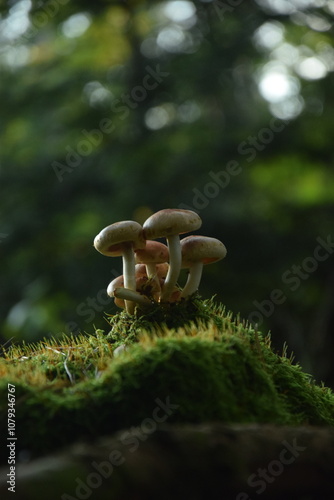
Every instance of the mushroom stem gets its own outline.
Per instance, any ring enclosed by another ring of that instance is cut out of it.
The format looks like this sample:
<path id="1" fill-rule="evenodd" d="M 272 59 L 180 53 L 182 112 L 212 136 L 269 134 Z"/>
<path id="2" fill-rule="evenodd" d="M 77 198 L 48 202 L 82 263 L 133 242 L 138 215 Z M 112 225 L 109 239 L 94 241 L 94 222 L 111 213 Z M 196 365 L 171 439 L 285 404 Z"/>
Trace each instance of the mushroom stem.
<path id="1" fill-rule="evenodd" d="M 161 301 L 168 301 L 173 291 L 178 279 L 181 267 L 181 263 L 182 259 L 181 256 L 181 252 L 180 239 L 178 234 L 167 237 L 167 241 L 169 250 L 169 268 L 164 285 L 162 290 L 161 297 Z"/>
<path id="2" fill-rule="evenodd" d="M 185 286 L 181 294 L 181 297 L 187 297 L 191 295 L 197 291 L 198 290 L 202 274 L 203 264 L 203 262 L 199 261 L 200 262 L 196 262 L 190 267 L 187 281 Z"/>
<path id="3" fill-rule="evenodd" d="M 158 288 L 157 293 L 160 293 L 161 291 L 160 283 L 159 281 L 156 264 L 154 263 L 146 263 L 145 265 L 146 267 L 147 277 L 153 281 L 156 284 L 157 290 Z"/>
<path id="4" fill-rule="evenodd" d="M 130 301 L 134 306 L 134 302 L 140 305 L 147 306 L 151 305 L 151 302 L 146 296 L 142 295 L 136 291 L 121 287 L 114 289 L 114 296 L 117 298 L 125 300 L 127 304 Z"/>
<path id="5" fill-rule="evenodd" d="M 157 276 L 156 264 L 154 263 L 147 263 L 145 264 L 146 268 L 147 277 L 151 279 Z"/>
<path id="6" fill-rule="evenodd" d="M 123 262 L 124 287 L 125 288 L 135 291 L 136 290 L 135 267 L 135 259 L 134 252 L 132 244 L 125 244 L 124 247 L 122 256 Z M 131 300 L 126 300 L 126 309 L 129 314 L 134 314 L 134 304 Z M 122 296 L 118 298 L 123 298 Z"/>

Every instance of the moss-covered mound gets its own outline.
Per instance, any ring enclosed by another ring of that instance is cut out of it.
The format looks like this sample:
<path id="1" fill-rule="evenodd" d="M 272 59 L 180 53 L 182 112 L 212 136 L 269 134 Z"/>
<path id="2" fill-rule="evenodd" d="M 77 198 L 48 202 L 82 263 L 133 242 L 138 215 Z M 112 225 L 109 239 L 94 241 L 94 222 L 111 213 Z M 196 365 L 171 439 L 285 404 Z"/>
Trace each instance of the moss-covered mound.
<path id="1" fill-rule="evenodd" d="M 112 329 L 110 333 L 96 331 L 94 335 L 83 335 L 76 337 L 64 337 L 62 341 L 44 341 L 35 345 L 11 348 L 0 361 L 0 403 L 1 407 L 0 434 L 7 436 L 8 383 L 15 385 L 15 430 L 17 438 L 17 453 L 33 456 L 50 451 L 80 438 L 94 438 L 124 428 L 132 428 L 125 438 L 135 448 L 137 442 L 144 439 L 162 422 L 186 422 L 193 423 L 206 421 L 271 423 L 294 425 L 334 425 L 334 394 L 327 388 L 319 386 L 283 353 L 280 355 L 272 351 L 269 336 L 264 336 L 209 302 L 195 301 L 187 306 L 192 322 L 177 328 L 177 309 L 156 317 L 141 316 L 133 321 L 124 312 L 110 319 Z M 115 348 L 124 342 L 128 344 L 127 350 L 117 357 L 113 355 Z M 6 458 L 2 447 L 2 461 Z M 156 320 L 163 320 L 164 326 Z"/>

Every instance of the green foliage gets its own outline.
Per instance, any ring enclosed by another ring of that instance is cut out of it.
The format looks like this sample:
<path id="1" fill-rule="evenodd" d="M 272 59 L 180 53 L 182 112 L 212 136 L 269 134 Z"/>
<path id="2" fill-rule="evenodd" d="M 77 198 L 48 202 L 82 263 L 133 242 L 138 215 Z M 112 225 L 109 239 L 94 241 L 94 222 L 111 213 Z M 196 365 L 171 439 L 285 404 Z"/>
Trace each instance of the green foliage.
<path id="1" fill-rule="evenodd" d="M 168 414 L 168 422 L 201 422 L 211 420 L 226 422 L 254 422 L 299 425 L 334 425 L 334 396 L 330 389 L 318 386 L 286 354 L 286 348 L 281 356 L 272 350 L 270 337 L 261 334 L 213 304 L 196 300 L 198 316 L 174 329 L 156 321 L 147 330 L 148 319 L 140 316 L 134 321 L 132 333 L 127 339 L 128 349 L 117 357 L 113 356 L 126 320 L 124 312 L 112 319 L 112 331 L 106 334 L 99 330 L 93 335 L 84 335 L 11 348 L 0 361 L 1 434 L 6 433 L 7 383 L 15 385 L 17 445 L 34 456 L 59 447 L 80 438 L 94 438 L 126 427 L 137 426 L 152 415 L 157 400 L 173 405 Z"/>

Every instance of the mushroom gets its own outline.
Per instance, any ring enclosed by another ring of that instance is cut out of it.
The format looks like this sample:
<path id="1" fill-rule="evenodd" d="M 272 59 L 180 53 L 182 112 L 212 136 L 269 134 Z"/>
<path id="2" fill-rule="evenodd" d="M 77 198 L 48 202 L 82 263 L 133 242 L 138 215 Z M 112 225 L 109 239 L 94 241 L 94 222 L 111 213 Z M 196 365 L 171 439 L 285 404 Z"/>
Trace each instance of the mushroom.
<path id="1" fill-rule="evenodd" d="M 157 272 L 157 264 L 161 264 L 166 263 L 169 259 L 169 254 L 168 247 L 162 243 L 155 241 L 147 241 L 145 249 L 139 249 L 135 251 L 135 259 L 137 263 L 141 263 L 146 265 L 146 269 L 147 277 L 155 283 L 158 290 L 156 291 L 160 292 L 160 287 L 159 280 Z"/>
<path id="2" fill-rule="evenodd" d="M 156 267 L 156 272 L 159 279 L 165 281 L 165 279 L 168 273 L 169 267 L 169 265 L 166 261 L 165 263 L 157 264 Z"/>
<path id="3" fill-rule="evenodd" d="M 121 287 L 119 287 L 114 290 L 114 296 L 118 299 L 122 299 L 126 301 L 126 303 L 130 302 L 133 304 L 135 303 L 142 306 L 150 306 L 151 304 L 151 300 L 146 296 L 141 294 L 137 291 Z"/>
<path id="4" fill-rule="evenodd" d="M 135 274 L 136 278 L 142 276 L 147 276 L 146 270 L 146 266 L 143 264 L 136 264 L 135 267 Z"/>
<path id="5" fill-rule="evenodd" d="M 161 288 L 160 285 L 159 280 L 155 280 L 151 279 L 146 276 L 141 276 L 136 279 L 136 286 L 137 292 L 151 299 L 153 298 L 154 300 L 158 301 L 160 297 Z"/>
<path id="6" fill-rule="evenodd" d="M 124 288 L 135 291 L 136 287 L 135 278 L 135 266 L 134 249 L 140 248 L 144 248 L 146 243 L 143 234 L 143 229 L 141 225 L 134 221 L 121 221 L 108 226 L 101 231 L 94 239 L 94 246 L 101 254 L 108 256 L 122 256 L 123 262 Z M 133 314 L 134 310 L 134 304 L 130 301 L 126 301 L 126 309 L 128 313 Z"/>
<path id="7" fill-rule="evenodd" d="M 148 281 L 145 271 L 145 274 L 136 275 L 136 291 L 131 290 L 124 287 L 124 275 L 119 276 L 110 282 L 107 289 L 107 293 L 109 296 L 114 298 L 114 302 L 117 307 L 125 309 L 125 301 L 124 299 L 135 302 L 139 305 L 150 305 L 151 301 L 146 298 L 148 297 L 143 297 L 143 292 Z M 157 287 L 153 290 L 156 291 Z"/>
<path id="8" fill-rule="evenodd" d="M 120 275 L 110 282 L 107 288 L 107 293 L 109 296 L 114 298 L 114 302 L 117 307 L 125 309 L 125 303 L 124 299 L 120 299 L 116 297 L 115 297 L 114 293 L 115 289 L 120 287 L 124 287 L 124 276 Z"/>
<path id="9" fill-rule="evenodd" d="M 153 296 L 156 301 L 160 302 L 161 300 L 161 289 L 162 289 L 165 282 L 166 277 L 168 273 L 169 268 L 169 264 L 167 262 L 163 262 L 165 263 L 156 264 L 156 281 L 159 283 L 158 290 Z"/>
<path id="10" fill-rule="evenodd" d="M 188 268 L 190 269 L 187 281 L 181 295 L 182 297 L 186 297 L 194 293 L 198 289 L 201 278 L 203 266 L 212 263 L 216 262 L 224 258 L 227 252 L 224 244 L 219 240 L 214 238 L 196 235 L 192 235 L 181 240 L 182 268 Z"/>
<path id="11" fill-rule="evenodd" d="M 181 251 L 179 235 L 198 229 L 202 222 L 198 214 L 192 211 L 179 209 L 165 209 L 157 212 L 148 218 L 145 222 L 143 226 L 145 238 L 149 240 L 166 237 L 169 251 L 169 270 L 161 294 L 161 301 L 168 301 L 175 286 L 181 269 Z"/>

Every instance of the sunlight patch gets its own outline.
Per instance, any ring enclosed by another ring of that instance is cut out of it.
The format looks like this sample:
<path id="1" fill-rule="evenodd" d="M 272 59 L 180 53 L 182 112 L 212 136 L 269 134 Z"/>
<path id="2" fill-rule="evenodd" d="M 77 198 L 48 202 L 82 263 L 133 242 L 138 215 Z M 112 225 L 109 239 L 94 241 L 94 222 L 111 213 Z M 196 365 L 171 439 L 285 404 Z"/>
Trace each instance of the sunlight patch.
<path id="1" fill-rule="evenodd" d="M 68 38 L 75 38 L 81 36 L 89 27 L 91 23 L 91 18 L 89 14 L 83 13 L 80 13 L 73 15 L 66 20 L 62 25 L 61 29 L 63 34 Z"/>

